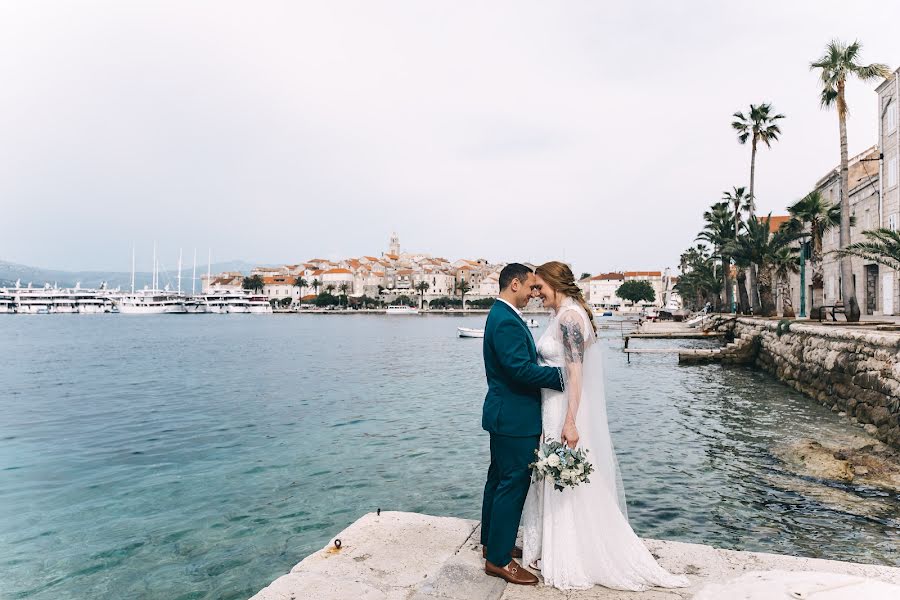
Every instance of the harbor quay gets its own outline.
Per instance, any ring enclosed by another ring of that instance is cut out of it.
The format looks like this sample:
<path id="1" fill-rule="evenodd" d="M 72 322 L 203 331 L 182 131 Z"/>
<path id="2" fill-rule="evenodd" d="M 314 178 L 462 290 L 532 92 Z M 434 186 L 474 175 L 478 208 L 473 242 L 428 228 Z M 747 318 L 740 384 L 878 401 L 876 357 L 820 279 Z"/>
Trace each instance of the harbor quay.
<path id="1" fill-rule="evenodd" d="M 322 549 L 308 556 L 285 574 L 254 595 L 251 600 L 487 600 L 707 600 L 775 600 L 786 598 L 877 600 L 894 600 L 900 592 L 900 568 L 760 553 L 724 550 L 705 545 L 647 539 L 643 541 L 664 568 L 675 573 L 683 573 L 690 579 L 690 587 L 678 589 L 652 589 L 642 592 L 629 592 L 597 587 L 586 590 L 563 591 L 540 584 L 534 587 L 509 585 L 484 573 L 478 521 L 413 513 L 370 512 L 339 533 Z"/>

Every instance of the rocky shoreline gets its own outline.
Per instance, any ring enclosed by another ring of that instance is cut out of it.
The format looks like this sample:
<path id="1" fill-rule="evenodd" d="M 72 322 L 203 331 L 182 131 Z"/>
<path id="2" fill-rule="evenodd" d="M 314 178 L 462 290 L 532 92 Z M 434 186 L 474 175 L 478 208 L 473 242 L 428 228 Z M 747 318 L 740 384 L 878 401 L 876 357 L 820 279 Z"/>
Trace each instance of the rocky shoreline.
<path id="1" fill-rule="evenodd" d="M 757 366 L 776 376 L 779 380 L 841 414 L 863 427 L 867 433 L 896 449 L 900 449 L 900 333 L 858 328 L 820 325 L 793 321 L 740 317 L 730 324 L 736 337 L 758 339 L 758 353 L 755 360 Z"/>

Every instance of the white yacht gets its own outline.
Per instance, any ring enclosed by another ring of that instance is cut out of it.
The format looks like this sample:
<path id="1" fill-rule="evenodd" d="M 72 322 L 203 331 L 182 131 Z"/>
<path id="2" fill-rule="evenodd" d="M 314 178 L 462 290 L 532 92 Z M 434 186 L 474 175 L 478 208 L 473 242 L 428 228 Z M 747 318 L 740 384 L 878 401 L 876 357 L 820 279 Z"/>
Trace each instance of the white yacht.
<path id="1" fill-rule="evenodd" d="M 250 312 L 250 302 L 249 295 L 242 291 L 237 291 L 226 295 L 225 302 L 226 312 L 229 314 L 245 314 Z"/>
<path id="2" fill-rule="evenodd" d="M 180 296 L 167 290 L 142 289 L 134 292 L 121 294 L 113 299 L 120 314 L 175 314 L 187 312 L 184 299 Z"/>
<path id="3" fill-rule="evenodd" d="M 0 289 L 0 314 L 11 314 L 15 312 L 15 302 L 13 296 L 8 291 L 4 289 Z"/>
<path id="4" fill-rule="evenodd" d="M 50 312 L 58 314 L 73 314 L 77 312 L 76 301 L 73 290 L 65 289 L 52 289 L 52 305 L 50 308 Z"/>
<path id="5" fill-rule="evenodd" d="M 110 298 L 110 292 L 103 287 L 99 290 L 87 289 L 82 289 L 77 285 L 72 291 L 75 304 L 75 312 L 82 314 L 100 314 L 112 311 L 112 301 Z"/>
<path id="6" fill-rule="evenodd" d="M 248 310 L 252 314 L 271 314 L 274 312 L 271 304 L 266 296 L 258 296 L 250 296 Z"/>
<path id="7" fill-rule="evenodd" d="M 42 288 L 32 288 L 30 285 L 26 288 L 19 287 L 18 281 L 16 288 L 10 291 L 12 292 L 15 305 L 15 312 L 19 314 L 49 314 L 54 306 L 54 298 L 56 290 L 51 289 L 48 283 Z"/>
<path id="8" fill-rule="evenodd" d="M 401 305 L 389 305 L 386 309 L 386 315 L 416 315 L 419 313 L 418 309 L 409 306 Z"/>

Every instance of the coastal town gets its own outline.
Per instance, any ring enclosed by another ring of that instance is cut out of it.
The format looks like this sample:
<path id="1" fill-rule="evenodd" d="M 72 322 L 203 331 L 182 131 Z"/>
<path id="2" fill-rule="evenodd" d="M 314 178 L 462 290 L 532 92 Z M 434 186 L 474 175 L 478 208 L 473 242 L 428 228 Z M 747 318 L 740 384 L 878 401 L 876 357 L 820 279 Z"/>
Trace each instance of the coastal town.
<path id="1" fill-rule="evenodd" d="M 485 308 L 499 293 L 499 273 L 506 263 L 494 263 L 484 259 L 461 259 L 453 261 L 423 253 L 403 251 L 397 233 L 390 235 L 388 249 L 379 256 L 364 256 L 339 260 L 315 258 L 301 263 L 274 267 L 254 267 L 248 277 L 238 272 L 228 272 L 202 277 L 203 294 L 250 289 L 264 296 L 277 306 L 297 309 L 316 306 L 375 307 L 394 304 L 415 306 L 421 309 L 438 308 Z M 635 311 L 645 307 L 662 307 L 677 302 L 676 279 L 669 269 L 661 270 L 611 272 L 598 274 L 583 273 L 578 283 L 589 303 L 597 310 Z M 645 281 L 652 287 L 654 299 L 636 302 L 619 297 L 616 293 L 626 281 Z"/>

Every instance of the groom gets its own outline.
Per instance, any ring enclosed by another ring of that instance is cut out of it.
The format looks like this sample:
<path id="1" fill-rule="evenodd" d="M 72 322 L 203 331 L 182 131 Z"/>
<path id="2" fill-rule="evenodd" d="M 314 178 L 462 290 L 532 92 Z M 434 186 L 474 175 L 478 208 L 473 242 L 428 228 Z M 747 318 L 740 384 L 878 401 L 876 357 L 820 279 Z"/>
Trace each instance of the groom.
<path id="1" fill-rule="evenodd" d="M 533 337 L 519 311 L 527 305 L 532 293 L 535 277 L 531 269 L 522 264 L 514 263 L 503 268 L 499 276 L 500 293 L 487 318 L 483 346 L 483 353 L 488 386 L 483 408 L 482 427 L 490 433 L 490 465 L 484 490 L 481 537 L 486 573 L 516 584 L 535 585 L 538 578 L 520 566 L 513 558 L 522 558 L 521 549 L 514 547 L 523 508 L 530 481 L 529 464 L 535 460 L 534 451 L 538 448 L 542 426 L 541 417 L 541 387 L 562 391 L 562 374 L 559 368 L 539 366 Z"/>

